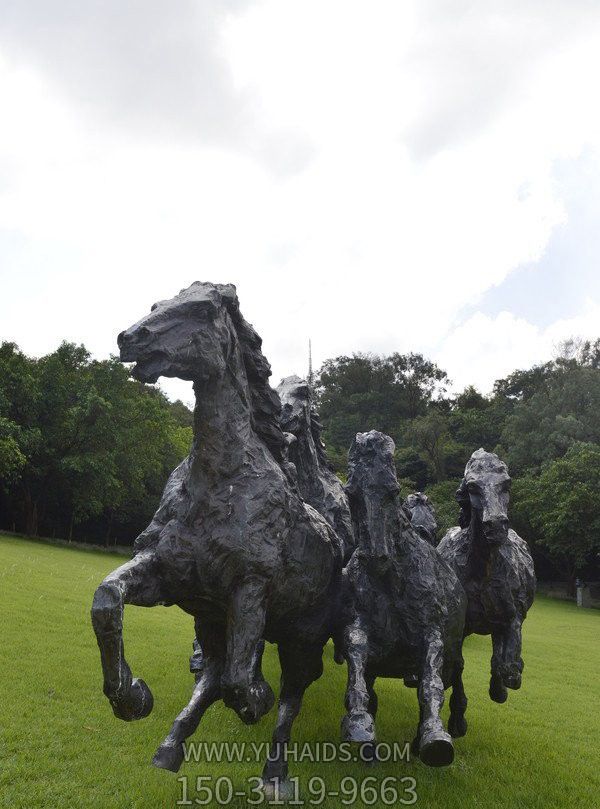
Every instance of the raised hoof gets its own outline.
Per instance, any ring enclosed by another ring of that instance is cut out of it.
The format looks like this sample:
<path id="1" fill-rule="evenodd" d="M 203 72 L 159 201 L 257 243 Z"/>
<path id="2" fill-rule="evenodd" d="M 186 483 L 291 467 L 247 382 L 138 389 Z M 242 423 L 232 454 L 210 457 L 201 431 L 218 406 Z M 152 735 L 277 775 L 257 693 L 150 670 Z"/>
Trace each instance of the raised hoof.
<path id="1" fill-rule="evenodd" d="M 172 745 L 166 744 L 161 744 L 157 750 L 152 760 L 152 764 L 156 767 L 178 773 L 184 758 L 183 744 Z"/>
<path id="2" fill-rule="evenodd" d="M 342 740 L 346 742 L 366 743 L 375 741 L 375 730 L 372 716 L 366 712 L 354 712 L 343 717 L 342 724 Z"/>
<path id="3" fill-rule="evenodd" d="M 492 681 L 489 688 L 489 695 L 492 700 L 497 703 L 501 704 L 505 702 L 508 697 L 508 693 L 506 688 L 503 684 L 498 682 Z"/>
<path id="4" fill-rule="evenodd" d="M 505 686 L 510 689 L 515 690 L 520 689 L 521 685 L 521 679 L 522 679 L 520 674 L 515 674 L 513 675 L 509 675 L 505 677 L 503 681 Z"/>
<path id="5" fill-rule="evenodd" d="M 459 738 L 465 736 L 467 732 L 467 722 L 464 716 L 453 716 L 451 713 L 448 724 L 448 730 L 452 738 Z"/>
<path id="6" fill-rule="evenodd" d="M 454 749 L 450 735 L 443 730 L 432 732 L 423 736 L 420 743 L 419 755 L 423 763 L 428 766 L 437 767 L 450 765 L 454 759 Z"/>
<path id="7" fill-rule="evenodd" d="M 125 721 L 132 721 L 141 719 L 147 717 L 151 712 L 153 708 L 153 697 L 149 688 L 142 679 L 133 679 L 128 694 L 124 695 L 108 696 L 115 716 Z"/>
<path id="8" fill-rule="evenodd" d="M 223 686 L 223 701 L 229 707 L 234 709 L 244 724 L 251 725 L 259 721 L 273 707 L 275 699 L 274 694 L 270 686 L 266 681 L 262 680 L 251 684 L 248 688 L 237 686 Z"/>
<path id="9" fill-rule="evenodd" d="M 295 797 L 295 787 L 293 783 L 286 779 L 272 778 L 265 778 L 263 777 L 261 781 L 261 787 L 267 803 L 273 801 L 274 803 L 292 801 Z"/>

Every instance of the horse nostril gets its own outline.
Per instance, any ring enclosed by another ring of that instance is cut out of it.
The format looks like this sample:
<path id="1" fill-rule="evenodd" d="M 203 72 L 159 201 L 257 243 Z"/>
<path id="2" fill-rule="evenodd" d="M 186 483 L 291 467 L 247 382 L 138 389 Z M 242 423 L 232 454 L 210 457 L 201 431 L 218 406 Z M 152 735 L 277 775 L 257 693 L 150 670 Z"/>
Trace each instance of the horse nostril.
<path id="1" fill-rule="evenodd" d="M 117 339 L 117 345 L 121 348 L 124 342 L 125 335 L 125 331 L 123 331 L 118 334 Z"/>

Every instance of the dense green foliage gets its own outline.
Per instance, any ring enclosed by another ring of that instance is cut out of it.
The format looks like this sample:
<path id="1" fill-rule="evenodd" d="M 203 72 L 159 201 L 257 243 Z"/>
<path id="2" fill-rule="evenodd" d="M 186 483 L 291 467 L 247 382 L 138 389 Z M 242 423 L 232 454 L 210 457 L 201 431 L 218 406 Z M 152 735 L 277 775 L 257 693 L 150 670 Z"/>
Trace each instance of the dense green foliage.
<path id="1" fill-rule="evenodd" d="M 178 776 L 151 766 L 152 754 L 171 726 L 173 720 L 192 694 L 193 681 L 186 664 L 193 634 L 193 620 L 177 608 L 124 608 L 125 647 L 135 675 L 145 678 L 155 696 L 154 710 L 144 721 L 128 723 L 116 720 L 103 693 L 99 655 L 90 625 L 89 611 L 94 589 L 104 576 L 122 562 L 124 557 L 0 536 L 0 608 L 3 618 L 0 652 L 0 756 L 0 805 L 17 809 L 64 807 L 70 809 L 152 809 L 175 806 L 182 797 L 180 776 L 188 779 L 190 801 L 203 794 L 195 789 L 197 776 L 209 776 L 213 790 L 219 777 L 231 777 L 235 791 L 248 791 L 248 779 L 260 775 L 262 761 L 185 762 Z M 330 792 L 338 790 L 344 776 L 380 786 L 385 778 L 416 778 L 417 805 L 431 809 L 595 809 L 600 791 L 600 773 L 594 753 L 600 733 L 600 711 L 592 709 L 600 701 L 600 647 L 597 642 L 600 613 L 538 596 L 524 624 L 525 669 L 522 688 L 499 707 L 488 698 L 490 637 L 470 636 L 465 643 L 465 685 L 469 700 L 467 736 L 456 740 L 456 761 L 448 768 L 427 768 L 417 760 L 366 764 L 291 759 L 290 774 L 298 778 L 305 807 L 310 807 L 309 778 L 322 778 Z M 308 689 L 293 733 L 299 751 L 339 743 L 346 673 L 345 667 L 334 665 L 330 647 L 326 648 L 324 676 Z M 391 678 L 377 680 L 378 703 L 378 741 L 402 746 L 413 738 L 418 715 L 416 691 Z M 275 722 L 275 709 L 257 725 L 245 726 L 221 702 L 208 710 L 191 741 L 256 743 L 262 760 Z M 264 674 L 277 692 L 280 671 L 275 646 L 267 645 L 263 661 Z M 344 806 L 342 796 L 325 800 L 321 805 L 333 809 Z M 227 805 L 241 809 L 249 805 L 243 797 Z M 447 695 L 443 720 L 449 716 Z"/>
<path id="2" fill-rule="evenodd" d="M 180 403 L 171 404 L 158 390 L 129 380 L 126 368 L 116 359 L 93 361 L 84 347 L 64 343 L 54 352 L 38 360 L 26 357 L 14 344 L 4 343 L 0 348 L 0 525 L 33 534 L 53 535 L 106 542 L 117 541 L 130 543 L 151 518 L 168 474 L 188 452 L 192 436 L 190 411 Z"/>
<path id="3" fill-rule="evenodd" d="M 512 516 L 515 527 L 533 546 L 541 574 L 563 576 L 595 572 L 600 551 L 600 493 L 597 482 L 600 447 L 600 343 L 565 343 L 557 359 L 496 381 L 492 395 L 484 396 L 471 386 L 455 397 L 447 394 L 449 381 L 445 372 L 419 355 L 380 357 L 361 354 L 329 360 L 323 367 L 317 384 L 325 441 L 337 471 L 344 474 L 348 448 L 356 431 L 379 429 L 390 434 L 396 442 L 396 466 L 404 495 L 412 488 L 427 491 L 435 505 L 441 533 L 457 523 L 458 509 L 453 497 L 469 456 L 479 447 L 494 451 L 507 462 L 513 479 Z"/>

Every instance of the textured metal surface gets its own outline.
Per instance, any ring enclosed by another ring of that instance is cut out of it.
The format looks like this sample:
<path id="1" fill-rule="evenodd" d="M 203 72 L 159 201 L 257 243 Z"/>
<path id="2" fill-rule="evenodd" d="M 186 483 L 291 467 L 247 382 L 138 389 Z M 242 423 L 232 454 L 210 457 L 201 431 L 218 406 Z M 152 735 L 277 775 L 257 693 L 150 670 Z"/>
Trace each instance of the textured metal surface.
<path id="1" fill-rule="evenodd" d="M 454 569 L 465 589 L 468 599 L 465 634 L 475 633 L 492 636 L 493 653 L 491 663 L 490 697 L 498 703 L 507 700 L 507 688 L 516 689 L 520 688 L 523 665 L 521 654 L 521 626 L 534 599 L 536 581 L 533 562 L 527 543 L 509 528 L 508 513 L 510 478 L 507 467 L 495 454 L 480 449 L 474 452 L 466 466 L 464 478 L 457 492 L 457 500 L 461 508 L 459 526 L 449 530 L 438 546 L 438 551 Z"/>
<path id="2" fill-rule="evenodd" d="M 143 382 L 155 382 L 161 375 L 193 380 L 196 400 L 192 452 L 171 475 L 152 523 L 136 540 L 133 559 L 109 575 L 96 591 L 91 614 L 101 654 L 105 693 L 119 719 L 140 719 L 152 710 L 152 695 L 146 683 L 133 677 L 124 655 L 122 625 L 124 605 L 177 605 L 194 617 L 201 652 L 194 695 L 155 754 L 154 764 L 177 771 L 183 756 L 182 742 L 195 728 L 208 705 L 221 698 L 245 723 L 254 723 L 273 706 L 273 693 L 259 669 L 263 638 L 278 644 L 282 664 L 284 713 L 293 713 L 307 684 L 320 675 L 322 649 L 329 636 L 330 606 L 339 587 L 343 553 L 341 540 L 331 526 L 299 493 L 295 469 L 286 459 L 286 441 L 279 422 L 281 405 L 277 393 L 269 387 L 270 367 L 261 350 L 261 339 L 240 313 L 236 291 L 232 285 L 196 283 L 173 298 L 154 305 L 150 313 L 118 336 L 122 360 L 135 363 L 131 374 Z"/>
<path id="3" fill-rule="evenodd" d="M 414 531 L 399 500 L 399 489 L 393 461 L 394 443 L 390 437 L 376 431 L 357 434 L 349 455 L 349 477 L 347 487 L 358 546 L 344 573 L 344 655 L 348 663 L 347 714 L 343 721 L 343 735 L 347 740 L 372 744 L 375 740 L 374 715 L 377 703 L 373 685 L 378 676 L 408 678 L 417 683 L 420 717 L 413 749 L 429 765 L 445 765 L 452 761 L 454 753 L 450 734 L 444 729 L 440 716 L 446 687 L 453 687 L 449 728 L 453 736 L 464 736 L 466 703 L 461 676 L 463 667 L 462 644 L 466 604 L 465 593 L 454 572 L 433 547 Z"/>

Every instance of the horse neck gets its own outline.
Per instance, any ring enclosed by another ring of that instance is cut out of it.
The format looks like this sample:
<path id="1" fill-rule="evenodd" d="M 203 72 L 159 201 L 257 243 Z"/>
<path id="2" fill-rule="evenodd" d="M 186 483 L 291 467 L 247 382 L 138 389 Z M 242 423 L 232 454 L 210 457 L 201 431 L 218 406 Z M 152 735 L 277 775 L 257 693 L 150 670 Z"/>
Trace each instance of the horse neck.
<path id="1" fill-rule="evenodd" d="M 467 528 L 470 546 L 470 562 L 472 571 L 475 575 L 479 574 L 484 576 L 492 555 L 494 551 L 492 547 L 485 541 L 480 527 L 477 522 L 475 516 L 473 516 Z"/>
<path id="2" fill-rule="evenodd" d="M 195 479 L 208 477 L 214 480 L 215 473 L 220 477 L 235 473 L 243 464 L 250 446 L 258 440 L 252 427 L 250 396 L 245 375 L 235 375 L 228 371 L 220 378 L 207 383 L 194 382 L 196 401 L 194 412 L 194 437 L 191 456 L 192 464 L 192 475 Z"/>
<path id="3" fill-rule="evenodd" d="M 371 532 L 380 529 L 385 531 L 385 546 L 391 556 L 401 556 L 407 550 L 406 539 L 401 514 L 397 500 L 393 500 L 381 503 L 376 503 L 377 514 L 378 518 L 381 522 L 380 526 L 367 524 L 365 527 Z M 368 555 L 370 551 L 368 543 L 360 529 L 357 533 L 358 539 L 358 546 L 364 553 Z"/>

